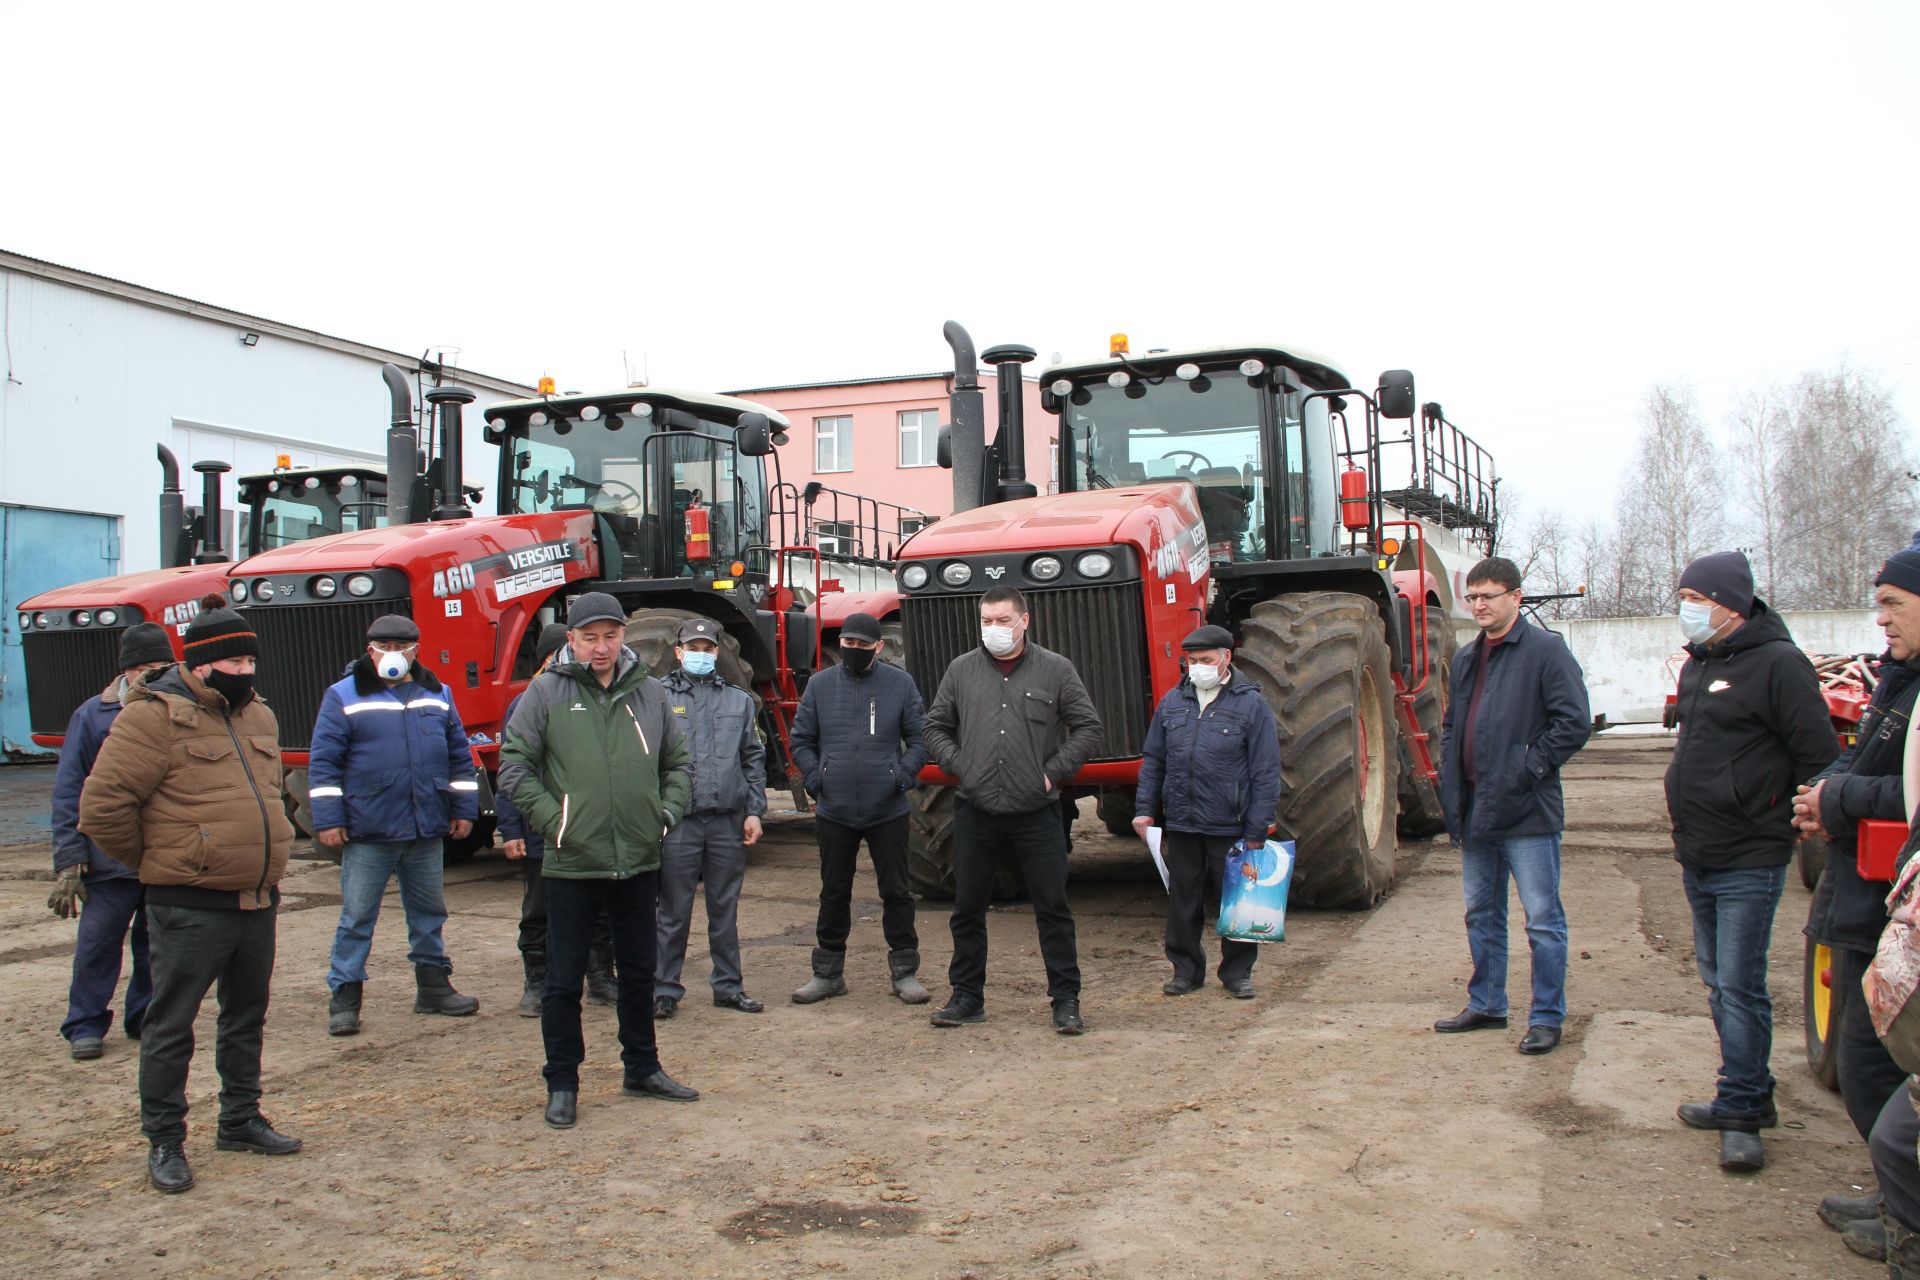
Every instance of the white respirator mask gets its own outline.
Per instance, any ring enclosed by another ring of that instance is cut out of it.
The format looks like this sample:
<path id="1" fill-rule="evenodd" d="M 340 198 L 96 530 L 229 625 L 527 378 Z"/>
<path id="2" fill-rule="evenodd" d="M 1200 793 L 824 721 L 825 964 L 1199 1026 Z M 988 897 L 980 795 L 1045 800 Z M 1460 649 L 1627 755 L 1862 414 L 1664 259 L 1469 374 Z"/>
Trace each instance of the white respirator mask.
<path id="1" fill-rule="evenodd" d="M 1219 665 L 1208 663 L 1195 663 L 1189 665 L 1187 671 L 1188 677 L 1197 689 L 1205 690 L 1217 687 L 1222 680 L 1223 670 Z"/>
<path id="2" fill-rule="evenodd" d="M 397 680 L 408 674 L 411 664 L 408 654 L 383 651 L 377 654 L 375 665 L 376 672 L 382 678 L 388 680 Z"/>
<path id="3" fill-rule="evenodd" d="M 981 629 L 982 644 L 990 654 L 996 657 L 1005 657 L 1013 651 L 1015 643 L 1015 633 L 1013 627 L 990 625 L 983 625 Z"/>
<path id="4" fill-rule="evenodd" d="M 1705 602 L 1687 600 L 1679 603 L 1678 618 L 1683 635 L 1692 644 L 1705 644 L 1712 640 L 1718 629 L 1712 623 L 1713 606 Z"/>

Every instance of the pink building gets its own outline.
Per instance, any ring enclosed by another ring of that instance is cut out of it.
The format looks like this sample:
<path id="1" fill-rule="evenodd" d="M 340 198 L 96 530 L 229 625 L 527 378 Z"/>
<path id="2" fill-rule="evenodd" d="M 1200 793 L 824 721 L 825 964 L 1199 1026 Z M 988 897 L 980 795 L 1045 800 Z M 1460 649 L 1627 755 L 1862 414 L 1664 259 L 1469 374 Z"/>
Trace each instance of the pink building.
<path id="1" fill-rule="evenodd" d="M 950 372 L 740 389 L 726 393 L 781 411 L 791 422 L 790 442 L 779 450 L 781 479 L 799 488 L 816 481 L 823 486 L 915 509 L 938 519 L 952 510 L 952 473 L 936 464 L 938 428 L 949 419 Z M 1039 383 L 1028 377 L 1022 381 L 1025 407 L 1027 478 L 1042 494 L 1057 491 L 1055 445 L 1059 419 L 1041 410 Z M 988 440 L 998 431 L 998 378 L 990 368 L 980 375 Z"/>

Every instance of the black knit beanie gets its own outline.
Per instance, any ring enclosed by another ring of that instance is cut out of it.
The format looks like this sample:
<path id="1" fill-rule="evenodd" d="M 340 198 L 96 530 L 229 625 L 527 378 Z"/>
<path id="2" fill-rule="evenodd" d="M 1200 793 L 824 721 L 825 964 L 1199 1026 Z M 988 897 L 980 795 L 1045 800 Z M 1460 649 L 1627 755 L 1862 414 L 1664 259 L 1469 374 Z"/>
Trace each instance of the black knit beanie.
<path id="1" fill-rule="evenodd" d="M 122 635 L 119 647 L 119 665 L 122 671 L 150 663 L 172 663 L 176 658 L 166 630 L 158 624 L 142 622 L 130 625 Z"/>
<path id="2" fill-rule="evenodd" d="M 567 628 L 561 623 L 550 623 L 543 627 L 538 637 L 534 651 L 535 665 L 537 666 L 567 643 Z"/>
<path id="3" fill-rule="evenodd" d="M 1887 559 L 1874 581 L 1874 585 L 1892 585 L 1913 594 L 1920 595 L 1920 531 L 1916 531 L 1913 541 L 1907 548 L 1895 553 Z"/>
<path id="4" fill-rule="evenodd" d="M 1676 589 L 1691 589 L 1744 617 L 1752 615 L 1754 596 L 1753 580 L 1749 563 L 1744 553 L 1733 551 L 1706 555 L 1693 560 L 1681 574 Z"/>
<path id="5" fill-rule="evenodd" d="M 258 639 L 250 624 L 235 611 L 225 606 L 224 598 L 216 593 L 203 598 L 201 611 L 188 626 L 184 636 L 184 663 L 189 669 L 230 658 L 259 655 Z"/>

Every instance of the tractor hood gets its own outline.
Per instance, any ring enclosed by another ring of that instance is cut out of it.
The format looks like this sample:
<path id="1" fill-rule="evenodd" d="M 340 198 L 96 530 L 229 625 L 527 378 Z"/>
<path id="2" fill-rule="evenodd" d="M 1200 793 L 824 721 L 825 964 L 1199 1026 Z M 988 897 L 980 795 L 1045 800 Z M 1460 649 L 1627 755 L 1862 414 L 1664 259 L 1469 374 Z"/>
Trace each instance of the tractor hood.
<path id="1" fill-rule="evenodd" d="M 204 565 L 190 565 L 131 573 L 79 582 L 44 592 L 18 604 L 19 612 L 60 608 L 89 608 L 135 605 L 143 609 L 149 620 L 158 621 L 161 608 L 188 601 L 212 591 L 222 591 L 230 563 L 222 562 Z"/>
<path id="2" fill-rule="evenodd" d="M 1183 523 L 1196 517 L 1192 485 L 1179 481 L 1029 498 L 979 507 L 945 518 L 915 534 L 898 552 L 899 561 L 992 551 L 1018 552 L 1104 544 L 1122 540 L 1122 527 L 1130 516 L 1147 509 L 1170 508 L 1180 513 Z"/>
<path id="3" fill-rule="evenodd" d="M 232 576 L 289 575 L 371 568 L 415 566 L 439 554 L 467 556 L 515 549 L 540 540 L 545 526 L 557 523 L 552 516 L 501 516 L 392 526 L 321 537 L 261 552 L 232 567 Z"/>

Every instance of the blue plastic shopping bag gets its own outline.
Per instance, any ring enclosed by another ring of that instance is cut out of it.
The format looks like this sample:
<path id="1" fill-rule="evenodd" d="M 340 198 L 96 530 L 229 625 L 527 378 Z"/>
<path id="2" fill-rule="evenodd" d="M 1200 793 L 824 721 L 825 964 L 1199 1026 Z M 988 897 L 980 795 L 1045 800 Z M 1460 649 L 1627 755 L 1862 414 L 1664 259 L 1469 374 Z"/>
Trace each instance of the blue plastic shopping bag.
<path id="1" fill-rule="evenodd" d="M 1295 850 L 1294 841 L 1268 841 L 1258 848 L 1248 848 L 1243 840 L 1235 843 L 1227 855 L 1216 933 L 1223 938 L 1248 942 L 1271 942 L 1285 939 L 1285 914 Z"/>

